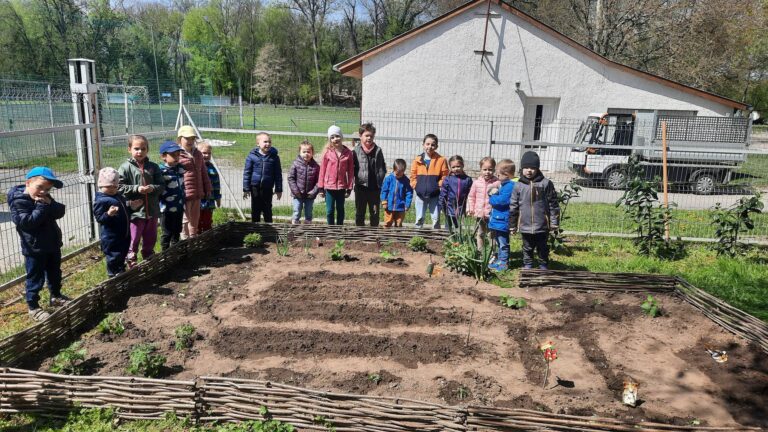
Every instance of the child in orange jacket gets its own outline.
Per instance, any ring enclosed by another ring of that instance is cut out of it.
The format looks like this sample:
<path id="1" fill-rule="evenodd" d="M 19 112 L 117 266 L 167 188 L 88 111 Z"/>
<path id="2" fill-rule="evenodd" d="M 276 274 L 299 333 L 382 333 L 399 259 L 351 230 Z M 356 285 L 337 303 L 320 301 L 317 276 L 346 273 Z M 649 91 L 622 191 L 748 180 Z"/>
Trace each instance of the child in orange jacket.
<path id="1" fill-rule="evenodd" d="M 433 134 L 427 134 L 423 140 L 423 146 L 424 152 L 417 156 L 414 160 L 411 167 L 410 183 L 415 193 L 414 199 L 416 210 L 416 228 L 422 229 L 427 209 L 430 214 L 433 229 L 440 229 L 439 208 L 439 200 L 442 183 L 449 172 L 446 159 L 436 152 L 438 145 L 438 137 Z"/>

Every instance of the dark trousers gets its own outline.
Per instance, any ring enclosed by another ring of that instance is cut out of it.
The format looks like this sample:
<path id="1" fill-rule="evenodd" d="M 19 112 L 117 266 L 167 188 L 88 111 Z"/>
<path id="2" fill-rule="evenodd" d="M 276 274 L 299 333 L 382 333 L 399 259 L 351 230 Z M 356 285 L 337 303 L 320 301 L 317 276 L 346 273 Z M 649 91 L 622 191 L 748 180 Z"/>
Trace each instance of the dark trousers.
<path id="1" fill-rule="evenodd" d="M 39 308 L 39 294 L 46 280 L 51 297 L 56 297 L 61 296 L 61 283 L 62 279 L 61 266 L 61 250 L 53 252 L 37 254 L 25 256 L 26 282 L 26 301 L 30 310 Z"/>
<path id="2" fill-rule="evenodd" d="M 345 200 L 346 190 L 343 189 L 339 190 L 325 190 L 326 216 L 328 225 L 343 225 L 345 214 Z"/>
<path id="3" fill-rule="evenodd" d="M 251 216 L 252 222 L 260 222 L 262 214 L 263 214 L 265 222 L 269 223 L 273 222 L 272 206 L 273 188 L 262 188 L 258 186 L 251 186 Z"/>
<path id="4" fill-rule="evenodd" d="M 121 239 L 102 237 L 100 243 L 101 249 L 105 256 L 106 267 L 108 276 L 112 277 L 125 271 L 126 263 L 126 259 L 130 245 L 130 237 L 126 237 Z"/>
<path id="5" fill-rule="evenodd" d="M 365 222 L 366 210 L 370 213 L 370 226 L 375 227 L 379 226 L 379 212 L 381 199 L 380 198 L 380 189 L 364 187 L 365 186 L 354 186 L 355 198 L 355 205 L 356 209 L 355 216 L 355 222 L 356 226 L 364 226 Z"/>
<path id="6" fill-rule="evenodd" d="M 523 263 L 525 267 L 533 267 L 533 256 L 534 248 L 537 252 L 539 262 L 539 266 L 548 266 L 549 249 L 547 239 L 548 241 L 548 233 L 544 231 L 544 233 L 530 234 L 521 233 L 523 244 L 522 248 L 523 256 Z"/>
<path id="7" fill-rule="evenodd" d="M 163 252 L 171 246 L 179 241 L 183 226 L 183 211 L 179 211 L 175 212 L 163 212 L 160 219 L 162 229 L 161 242 L 161 248 Z"/>

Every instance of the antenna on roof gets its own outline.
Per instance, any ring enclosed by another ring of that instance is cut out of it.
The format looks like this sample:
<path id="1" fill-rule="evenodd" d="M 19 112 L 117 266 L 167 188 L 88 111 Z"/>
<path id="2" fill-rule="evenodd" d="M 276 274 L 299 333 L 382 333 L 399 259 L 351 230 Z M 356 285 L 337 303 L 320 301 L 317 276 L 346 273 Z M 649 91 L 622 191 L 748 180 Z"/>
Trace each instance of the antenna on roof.
<path id="1" fill-rule="evenodd" d="M 485 27 L 483 41 L 483 45 L 482 50 L 475 50 L 474 53 L 481 55 L 481 66 L 485 56 L 494 54 L 490 51 L 486 51 L 487 35 L 488 27 L 490 19 L 493 18 L 499 17 L 500 15 L 496 13 L 492 13 L 490 10 L 491 6 L 491 0 L 488 0 L 486 13 L 482 14 L 475 14 L 481 16 L 485 16 Z"/>

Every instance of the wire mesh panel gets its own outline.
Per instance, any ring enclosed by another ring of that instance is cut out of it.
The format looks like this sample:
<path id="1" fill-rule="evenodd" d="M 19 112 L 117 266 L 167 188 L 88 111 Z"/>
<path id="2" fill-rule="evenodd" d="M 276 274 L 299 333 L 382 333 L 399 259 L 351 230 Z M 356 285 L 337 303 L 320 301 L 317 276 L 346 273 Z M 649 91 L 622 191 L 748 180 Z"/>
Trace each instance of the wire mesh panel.
<path id="1" fill-rule="evenodd" d="M 662 122 L 667 122 L 667 139 L 677 141 L 721 142 L 730 143 L 743 143 L 747 142 L 748 125 L 749 119 L 745 117 L 707 117 L 685 116 L 659 116 L 656 131 L 656 139 L 661 139 L 662 131 L 660 126 Z"/>

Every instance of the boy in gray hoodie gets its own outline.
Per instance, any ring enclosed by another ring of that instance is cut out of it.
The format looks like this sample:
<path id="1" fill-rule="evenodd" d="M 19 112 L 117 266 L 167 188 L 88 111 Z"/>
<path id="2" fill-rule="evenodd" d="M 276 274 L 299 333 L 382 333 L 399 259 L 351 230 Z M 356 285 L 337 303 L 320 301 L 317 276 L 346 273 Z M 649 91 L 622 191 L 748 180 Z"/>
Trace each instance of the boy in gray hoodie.
<path id="1" fill-rule="evenodd" d="M 556 192 L 553 183 L 542 175 L 540 169 L 540 160 L 538 154 L 532 151 L 528 151 L 521 158 L 521 175 L 513 191 L 510 203 L 510 229 L 512 233 L 520 232 L 523 242 L 523 269 L 533 269 L 533 253 L 535 248 L 537 252 L 539 263 L 539 268 L 544 270 L 548 269 L 549 262 L 548 231 L 558 229 L 560 211 Z"/>

